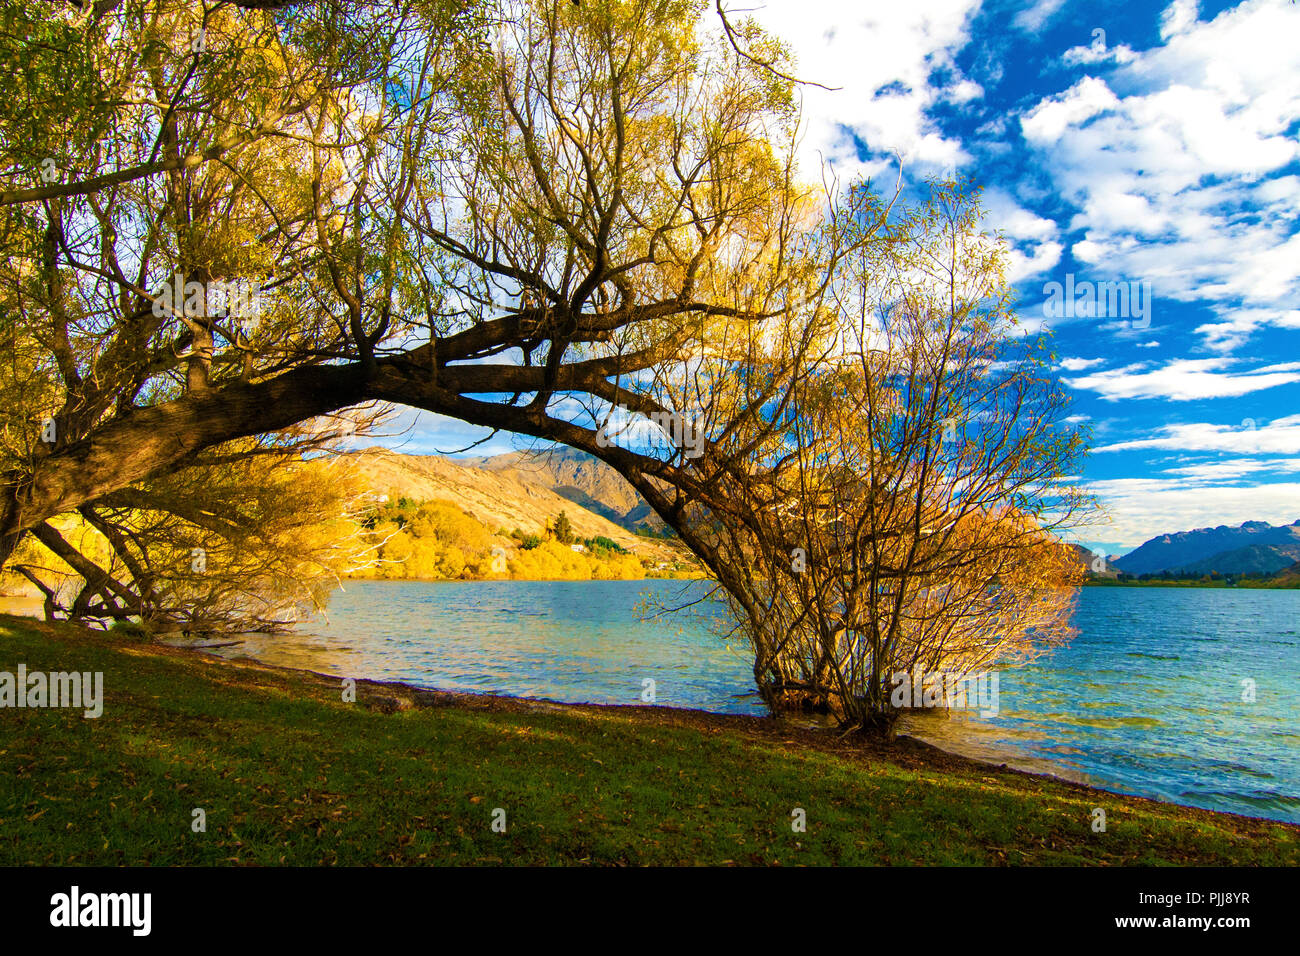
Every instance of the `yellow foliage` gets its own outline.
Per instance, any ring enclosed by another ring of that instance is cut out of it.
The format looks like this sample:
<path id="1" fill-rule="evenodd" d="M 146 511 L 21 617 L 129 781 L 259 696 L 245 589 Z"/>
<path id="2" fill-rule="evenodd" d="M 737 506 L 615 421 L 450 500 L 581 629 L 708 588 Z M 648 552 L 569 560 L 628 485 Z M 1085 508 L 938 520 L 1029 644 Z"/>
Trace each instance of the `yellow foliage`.
<path id="1" fill-rule="evenodd" d="M 391 579 L 443 580 L 462 579 L 567 580 L 615 580 L 640 579 L 646 576 L 640 559 L 631 554 L 608 553 L 601 556 L 575 550 L 551 538 L 529 551 L 519 547 L 515 541 L 495 536 L 476 519 L 449 502 L 433 501 L 419 504 L 405 501 L 384 507 L 369 534 L 380 560 L 378 566 L 355 575 Z M 494 548 L 500 548 L 506 559 L 505 570 L 494 570 Z"/>
<path id="2" fill-rule="evenodd" d="M 639 559 L 632 555 L 612 555 L 605 561 L 588 553 L 575 552 L 570 547 L 549 539 L 534 549 L 517 551 L 508 561 L 511 578 L 518 580 L 603 580 L 638 579 L 646 576 Z"/>

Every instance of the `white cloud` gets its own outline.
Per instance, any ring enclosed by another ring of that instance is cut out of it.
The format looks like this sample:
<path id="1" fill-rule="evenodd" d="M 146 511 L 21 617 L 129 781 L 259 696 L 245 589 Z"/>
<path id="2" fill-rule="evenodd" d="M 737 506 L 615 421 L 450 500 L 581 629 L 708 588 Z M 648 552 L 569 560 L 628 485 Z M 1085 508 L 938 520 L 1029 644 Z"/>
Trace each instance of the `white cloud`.
<path id="1" fill-rule="evenodd" d="M 1073 357 L 1063 359 L 1060 363 L 1061 368 L 1068 371 L 1081 371 L 1104 363 L 1105 360 L 1100 358 L 1092 359 L 1088 359 Z"/>
<path id="2" fill-rule="evenodd" d="M 1043 316 L 1041 308 L 1027 312 L 1019 311 L 1014 314 L 1015 327 L 1011 330 L 1013 334 L 1025 337 L 1035 337 L 1050 331 L 1049 320 L 1053 326 L 1057 324 L 1057 320 L 1050 320 Z"/>
<path id="3" fill-rule="evenodd" d="M 1208 524 L 1236 526 L 1246 521 L 1261 520 L 1277 525 L 1288 524 L 1300 517 L 1300 482 L 1235 485 L 1196 477 L 1148 479 L 1119 479 L 1091 482 L 1087 486 L 1102 502 L 1110 517 L 1108 539 L 1118 542 L 1120 547 L 1132 548 L 1157 535 L 1202 527 Z M 1214 519 L 1207 520 L 1207 501 L 1213 501 Z"/>
<path id="4" fill-rule="evenodd" d="M 1288 458 L 1284 459 L 1233 459 L 1225 461 L 1207 462 L 1191 465 L 1165 469 L 1163 473 L 1207 481 L 1237 480 L 1247 476 L 1268 473 L 1283 473 L 1300 471 L 1300 458 Z"/>
<path id="5" fill-rule="evenodd" d="M 1063 247 L 1058 240 L 1059 226 L 1052 220 L 1039 216 L 1020 205 L 1013 196 L 1004 190 L 994 187 L 985 190 L 981 196 L 985 228 L 1002 233 L 1008 241 L 1008 258 L 1007 279 L 1012 283 L 1051 270 L 1060 260 Z"/>
<path id="6" fill-rule="evenodd" d="M 1089 65 L 1103 63 L 1127 64 L 1135 60 L 1138 56 L 1130 47 L 1124 44 L 1114 47 L 1107 47 L 1103 33 L 1091 45 L 1069 48 L 1061 58 L 1066 65 Z"/>
<path id="7" fill-rule="evenodd" d="M 1300 159 L 1300 144 L 1292 134 L 1300 115 L 1300 5 L 1276 0 L 1248 0 L 1204 22 L 1197 17 L 1197 4 L 1179 1 L 1167 7 L 1161 20 L 1164 45 L 1129 56 L 1114 56 L 1103 42 L 1066 52 L 1078 64 L 1107 69 L 1106 78 L 1085 75 L 1062 93 L 1042 99 L 1020 117 L 1024 138 L 1038 150 L 1059 194 L 1079 211 L 1068 227 L 1083 234 L 1070 250 L 1077 259 L 1121 277 L 1151 281 L 1157 298 L 1210 302 L 1223 319 L 1198 328 L 1207 345 L 1221 352 L 1231 351 L 1260 326 L 1300 327 L 1292 306 L 1300 294 L 1300 238 L 1295 219 L 1300 183 L 1286 168 Z"/>
<path id="8" fill-rule="evenodd" d="M 1020 239 L 1043 241 L 1054 238 L 1059 234 L 1059 228 L 1053 220 L 1039 216 L 1019 205 L 1011 195 L 1002 189 L 992 187 L 985 190 L 981 198 L 987 225 L 991 228 L 1005 232 L 1010 236 Z"/>
<path id="9" fill-rule="evenodd" d="M 1300 454 L 1300 415 L 1290 415 L 1270 421 L 1249 418 L 1236 425 L 1204 423 L 1190 423 L 1162 426 L 1157 435 L 1147 438 L 1114 443 L 1093 449 L 1093 453 L 1101 453 L 1151 449 L 1160 449 L 1187 452 L 1227 452 L 1241 454 Z"/>
<path id="10" fill-rule="evenodd" d="M 1290 309 L 1246 309 L 1220 310 L 1227 317 L 1224 321 L 1201 324 L 1195 331 L 1202 336 L 1206 347 L 1212 351 L 1231 352 L 1246 340 L 1256 329 L 1266 326 L 1295 329 L 1300 329 L 1300 310 Z"/>
<path id="11" fill-rule="evenodd" d="M 1027 31 L 1036 32 L 1042 28 L 1059 10 L 1064 4 L 1065 0 L 1033 0 L 1028 6 L 1017 14 L 1013 21 L 1016 26 Z"/>
<path id="12" fill-rule="evenodd" d="M 380 446 L 407 454 L 426 455 L 487 456 L 519 450 L 545 444 L 539 440 L 509 433 L 498 432 L 494 436 L 491 429 L 473 425 L 439 414 L 397 405 L 397 414 L 379 434 L 357 441 L 357 447 Z"/>
<path id="13" fill-rule="evenodd" d="M 1119 108 L 1120 102 L 1104 81 L 1093 77 L 1085 77 L 1063 94 L 1041 101 L 1021 119 L 1022 133 L 1033 145 L 1052 146 L 1060 140 L 1067 130 L 1085 125 L 1088 121 L 1099 114 Z"/>
<path id="14" fill-rule="evenodd" d="M 1163 13 L 1161 17 L 1161 38 L 1167 40 L 1173 36 L 1187 32 L 1196 21 L 1198 14 L 1198 3 L 1194 0 L 1175 0 Z"/>
<path id="15" fill-rule="evenodd" d="M 802 109 L 806 126 L 801 155 L 805 175 L 815 173 L 819 155 L 831 163 L 842 180 L 861 174 L 882 174 L 890 164 L 859 160 L 852 133 L 874 151 L 899 152 L 909 173 L 928 177 L 959 166 L 970 159 L 959 140 L 945 137 L 928 112 L 939 103 L 967 103 L 984 95 L 981 88 L 958 71 L 953 54 L 969 41 L 968 17 L 979 7 L 979 0 L 931 0 L 925 3 L 856 5 L 830 0 L 770 0 L 765 6 L 735 5 L 735 16 L 750 15 L 789 44 L 798 58 L 796 72 L 799 78 L 834 88 L 802 87 Z"/>
<path id="16" fill-rule="evenodd" d="M 1007 281 L 1014 283 L 1026 278 L 1044 273 L 1053 268 L 1060 260 L 1063 249 L 1062 243 L 1049 241 L 1030 246 L 1029 253 L 1023 252 L 1021 246 L 1012 243 L 1007 252 L 1008 263 L 1006 271 Z"/>
<path id="17" fill-rule="evenodd" d="M 1242 373 L 1222 371 L 1232 361 L 1224 358 L 1194 360 L 1177 360 L 1151 370 L 1148 363 L 1137 363 L 1118 368 L 1096 372 L 1086 376 L 1064 380 L 1073 388 L 1095 392 L 1105 400 L 1112 401 L 1128 398 L 1162 398 L 1179 401 L 1239 396 L 1289 383 L 1300 381 L 1300 371 L 1257 371 Z"/>

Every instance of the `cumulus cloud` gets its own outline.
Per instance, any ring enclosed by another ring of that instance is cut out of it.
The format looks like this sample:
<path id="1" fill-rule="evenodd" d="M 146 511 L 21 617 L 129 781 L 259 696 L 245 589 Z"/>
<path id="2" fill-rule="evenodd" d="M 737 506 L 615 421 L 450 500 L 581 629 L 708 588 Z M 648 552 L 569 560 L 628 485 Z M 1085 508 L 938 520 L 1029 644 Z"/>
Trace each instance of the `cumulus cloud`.
<path id="1" fill-rule="evenodd" d="M 1103 79 L 1086 76 L 1062 94 L 1041 101 L 1021 119 L 1022 134 L 1034 145 L 1049 147 L 1057 144 L 1068 131 L 1083 127 L 1087 122 L 1100 114 L 1118 109 L 1121 103 Z"/>
<path id="2" fill-rule="evenodd" d="M 806 128 L 801 159 L 807 172 L 825 158 L 842 179 L 885 172 L 893 161 L 860 159 L 856 141 L 862 141 L 871 152 L 899 153 L 909 171 L 923 177 L 957 169 L 970 158 L 958 139 L 945 136 L 929 113 L 939 103 L 965 104 L 984 95 L 981 88 L 958 70 L 954 55 L 969 41 L 969 17 L 979 8 L 979 0 L 932 0 L 926 3 L 857 5 L 830 0 L 802 0 L 796 3 L 771 0 L 765 6 L 745 5 L 746 13 L 791 45 L 798 58 L 796 71 L 800 78 L 832 88 L 802 87 L 802 109 Z"/>
<path id="3" fill-rule="evenodd" d="M 1208 347 L 1228 353 L 1261 326 L 1300 327 L 1292 306 L 1300 292 L 1300 233 L 1294 220 L 1300 185 L 1288 168 L 1300 158 L 1300 144 L 1292 133 L 1300 118 L 1300 59 L 1294 38 L 1300 34 L 1300 5 L 1271 0 L 1249 0 L 1203 22 L 1195 3 L 1179 1 L 1166 8 L 1161 20 L 1162 46 L 1121 56 L 1102 44 L 1066 52 L 1076 66 L 1107 69 L 1106 76 L 1083 75 L 1062 93 L 1043 98 L 1023 113 L 1020 126 L 1026 141 L 1038 152 L 1057 192 L 1078 211 L 1067 227 L 1079 236 L 1069 248 L 1076 260 L 1120 276 L 1151 281 L 1158 298 L 1209 302 L 1221 318 L 1198 329 Z"/>
<path id="4" fill-rule="evenodd" d="M 982 196 L 985 228 L 1001 233 L 1008 242 L 1008 258 L 1007 279 L 1013 283 L 1029 277 L 1047 272 L 1060 262 L 1063 247 L 1058 238 L 1060 230 L 1053 220 L 1040 216 L 1025 208 L 1007 191 L 995 187 L 985 190 Z"/>
<path id="5" fill-rule="evenodd" d="M 1198 16 L 1198 3 L 1194 0 L 1176 0 L 1162 13 L 1160 32 L 1162 39 L 1168 40 L 1170 37 L 1188 32 L 1197 20 Z"/>
<path id="6" fill-rule="evenodd" d="M 1091 65 L 1105 63 L 1127 64 L 1135 60 L 1138 56 L 1129 46 L 1122 44 L 1115 47 L 1108 47 L 1105 41 L 1104 31 L 1093 31 L 1099 35 L 1091 45 L 1069 48 L 1061 58 L 1066 65 Z"/>

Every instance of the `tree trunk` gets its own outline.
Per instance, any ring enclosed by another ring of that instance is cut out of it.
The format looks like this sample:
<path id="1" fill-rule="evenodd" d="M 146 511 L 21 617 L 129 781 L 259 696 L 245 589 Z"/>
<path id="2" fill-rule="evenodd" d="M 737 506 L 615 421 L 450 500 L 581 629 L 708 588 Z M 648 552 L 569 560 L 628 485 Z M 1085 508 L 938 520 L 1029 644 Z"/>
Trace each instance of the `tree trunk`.
<path id="1" fill-rule="evenodd" d="M 8 560 L 20 535 L 52 517 L 175 466 L 204 448 L 237 438 L 270 432 L 365 400 L 365 380 L 358 366 L 305 366 L 258 384 L 235 384 L 132 411 L 103 426 L 86 439 L 64 446 L 37 462 L 32 474 L 11 473 L 0 476 L 0 563 Z"/>

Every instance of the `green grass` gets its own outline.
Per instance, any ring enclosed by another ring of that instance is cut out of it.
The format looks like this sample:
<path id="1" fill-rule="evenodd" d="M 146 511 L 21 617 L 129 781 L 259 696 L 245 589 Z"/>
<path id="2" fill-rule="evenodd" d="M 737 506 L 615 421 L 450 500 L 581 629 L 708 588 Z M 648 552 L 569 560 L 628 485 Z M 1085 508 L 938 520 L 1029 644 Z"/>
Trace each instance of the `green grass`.
<path id="1" fill-rule="evenodd" d="M 539 707 L 496 699 L 434 698 L 440 705 L 387 714 L 341 700 L 338 681 L 300 672 L 233 663 L 113 636 L 0 615 L 0 669 L 103 671 L 105 686 L 104 716 L 86 720 L 80 711 L 0 709 L 0 864 L 721 864 L 1300 864 L 1300 827 L 1128 798 L 960 760 L 905 742 L 893 747 L 858 744 L 764 720 L 720 717 L 653 709 Z M 1091 832 L 1092 809 L 1106 809 L 1107 832 Z M 807 833 L 792 833 L 791 810 L 806 810 Z M 192 809 L 206 810 L 207 832 L 191 832 Z M 507 832 L 492 832 L 492 810 L 505 809 Z"/>

